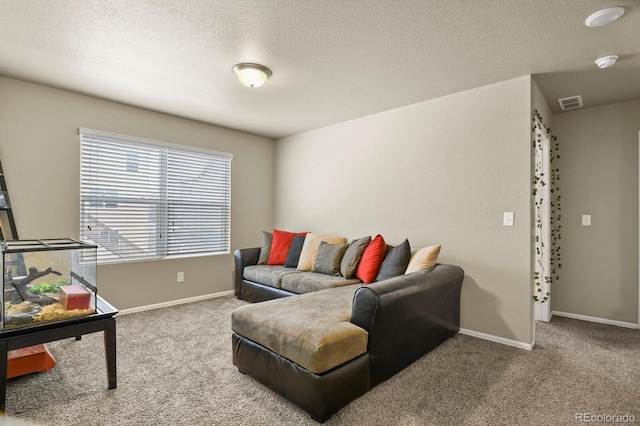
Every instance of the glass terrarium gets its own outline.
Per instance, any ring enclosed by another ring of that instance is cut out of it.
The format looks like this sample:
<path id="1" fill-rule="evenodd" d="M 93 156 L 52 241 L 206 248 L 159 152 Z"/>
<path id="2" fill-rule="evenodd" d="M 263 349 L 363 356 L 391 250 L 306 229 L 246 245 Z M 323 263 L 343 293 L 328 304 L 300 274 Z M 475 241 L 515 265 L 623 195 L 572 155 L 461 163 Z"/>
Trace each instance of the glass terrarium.
<path id="1" fill-rule="evenodd" d="M 60 321 L 90 315 L 96 312 L 97 285 L 96 280 L 96 258 L 97 246 L 70 239 L 42 239 L 32 240 L 1 241 L 4 291 L 2 293 L 3 310 L 0 326 L 3 330 L 34 326 L 53 321 Z"/>

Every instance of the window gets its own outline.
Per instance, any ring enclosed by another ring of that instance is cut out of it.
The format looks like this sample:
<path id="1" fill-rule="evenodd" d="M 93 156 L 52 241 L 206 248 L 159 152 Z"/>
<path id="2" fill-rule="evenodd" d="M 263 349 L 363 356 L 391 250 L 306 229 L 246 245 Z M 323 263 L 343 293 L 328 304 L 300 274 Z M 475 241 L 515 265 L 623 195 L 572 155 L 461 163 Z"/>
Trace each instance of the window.
<path id="1" fill-rule="evenodd" d="M 231 165 L 232 155 L 81 128 L 81 171 L 80 238 L 98 245 L 98 263 L 145 259 L 156 259 L 171 256 L 228 253 L 230 245 L 230 213 Z"/>

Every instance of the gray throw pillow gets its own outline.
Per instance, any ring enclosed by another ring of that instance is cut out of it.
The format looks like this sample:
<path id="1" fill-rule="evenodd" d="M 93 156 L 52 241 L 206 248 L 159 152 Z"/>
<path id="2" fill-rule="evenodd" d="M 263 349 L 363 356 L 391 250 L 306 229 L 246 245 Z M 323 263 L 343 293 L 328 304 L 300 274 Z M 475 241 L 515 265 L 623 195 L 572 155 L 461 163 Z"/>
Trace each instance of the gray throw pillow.
<path id="1" fill-rule="evenodd" d="M 299 235 L 293 237 L 284 265 L 284 267 L 289 268 L 297 268 L 298 263 L 305 239 L 305 236 Z"/>
<path id="2" fill-rule="evenodd" d="M 406 238 L 405 241 L 399 245 L 395 247 L 388 248 L 386 255 L 381 265 L 375 281 L 380 281 L 404 274 L 411 258 L 411 251 L 409 243 Z"/>
<path id="3" fill-rule="evenodd" d="M 258 265 L 266 265 L 268 261 L 271 249 L 273 235 L 272 232 L 262 231 L 262 240 L 260 252 L 258 261 Z"/>
<path id="4" fill-rule="evenodd" d="M 352 241 L 349 245 L 342 259 L 340 269 L 341 275 L 347 278 L 351 278 L 355 277 L 358 266 L 365 250 L 371 241 L 371 237 L 369 236 Z"/>
<path id="5" fill-rule="evenodd" d="M 313 272 L 316 272 L 336 276 L 340 276 L 340 265 L 344 254 L 348 247 L 348 243 L 340 244 L 330 244 L 324 241 L 321 241 L 319 246 L 318 253 L 313 266 Z"/>

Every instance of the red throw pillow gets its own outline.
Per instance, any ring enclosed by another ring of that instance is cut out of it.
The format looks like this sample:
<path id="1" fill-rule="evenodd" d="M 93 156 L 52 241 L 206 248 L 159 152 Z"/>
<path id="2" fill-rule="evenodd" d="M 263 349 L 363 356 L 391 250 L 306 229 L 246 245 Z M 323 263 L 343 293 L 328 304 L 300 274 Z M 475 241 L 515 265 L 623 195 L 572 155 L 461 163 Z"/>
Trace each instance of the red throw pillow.
<path id="1" fill-rule="evenodd" d="M 375 280 L 382 262 L 384 259 L 386 252 L 386 243 L 381 235 L 377 235 L 370 243 L 365 250 L 363 254 L 355 276 L 366 284 L 372 283 Z"/>
<path id="2" fill-rule="evenodd" d="M 294 236 L 301 235 L 303 236 L 307 233 L 294 233 L 273 229 L 273 235 L 271 249 L 267 263 L 269 265 L 284 265 L 292 241 Z"/>

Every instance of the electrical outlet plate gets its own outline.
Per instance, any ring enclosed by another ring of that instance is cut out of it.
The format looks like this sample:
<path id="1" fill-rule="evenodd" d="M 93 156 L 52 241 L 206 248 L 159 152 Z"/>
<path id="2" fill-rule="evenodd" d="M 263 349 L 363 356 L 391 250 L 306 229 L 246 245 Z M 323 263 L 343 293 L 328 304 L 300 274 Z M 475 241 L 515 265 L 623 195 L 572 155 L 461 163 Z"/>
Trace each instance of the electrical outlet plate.
<path id="1" fill-rule="evenodd" d="M 184 282 L 184 272 L 178 272 L 177 275 L 177 282 L 179 283 Z"/>
<path id="2" fill-rule="evenodd" d="M 514 213 L 512 212 L 504 212 L 503 219 L 503 225 L 506 226 L 514 226 Z"/>

